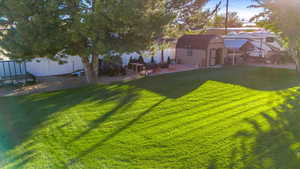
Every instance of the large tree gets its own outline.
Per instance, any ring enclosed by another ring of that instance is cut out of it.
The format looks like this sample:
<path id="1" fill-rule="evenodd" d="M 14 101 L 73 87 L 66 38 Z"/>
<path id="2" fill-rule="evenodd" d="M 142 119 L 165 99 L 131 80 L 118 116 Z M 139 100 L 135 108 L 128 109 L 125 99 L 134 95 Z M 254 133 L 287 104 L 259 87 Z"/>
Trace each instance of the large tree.
<path id="1" fill-rule="evenodd" d="M 125 1 L 115 0 L 15 0 L 0 0 L 0 16 L 2 19 L 1 25 L 7 27 L 8 31 L 2 33 L 2 37 L 1 46 L 11 58 L 17 59 L 30 60 L 37 57 L 45 57 L 59 61 L 62 57 L 73 56 L 80 56 L 84 65 L 88 83 L 96 82 L 98 71 L 98 56 L 108 54 L 115 52 L 120 53 L 146 50 L 153 40 L 161 35 L 164 26 L 169 23 L 172 18 L 172 14 L 165 9 L 165 0 L 127 0 Z"/>
<path id="2" fill-rule="evenodd" d="M 30 60 L 39 57 L 45 57 L 59 61 L 64 57 L 71 56 L 80 56 L 85 68 L 86 75 L 88 82 L 96 82 L 98 71 L 98 56 L 116 53 L 124 53 L 147 50 L 158 38 L 162 37 L 165 32 L 165 27 L 174 23 L 183 22 L 202 6 L 208 0 L 122 0 L 35 0 L 0 0 L 0 26 L 8 28 L 8 30 L 1 33 L 1 40 L 0 44 L 2 49 L 6 51 L 8 56 L 15 59 Z"/>
<path id="3" fill-rule="evenodd" d="M 300 15 L 300 0 L 252 0 L 256 3 L 249 7 L 258 8 L 264 8 L 263 12 L 253 18 L 257 20 L 261 23 L 268 29 L 270 29 L 275 32 L 282 36 L 282 38 L 286 43 L 289 49 L 290 54 L 295 62 L 297 67 L 297 71 L 300 72 Z"/>

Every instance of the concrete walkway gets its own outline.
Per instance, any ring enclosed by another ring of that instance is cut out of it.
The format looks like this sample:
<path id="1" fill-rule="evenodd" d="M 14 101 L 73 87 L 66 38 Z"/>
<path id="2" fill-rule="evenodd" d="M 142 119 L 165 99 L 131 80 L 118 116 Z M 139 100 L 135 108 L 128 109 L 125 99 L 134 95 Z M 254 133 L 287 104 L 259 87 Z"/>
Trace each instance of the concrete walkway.
<path id="1" fill-rule="evenodd" d="M 164 74 L 174 73 L 179 72 L 189 71 L 199 69 L 197 66 L 189 65 L 177 64 L 173 64 L 175 65 L 170 65 L 168 69 L 161 69 L 157 72 L 152 75 L 154 76 Z"/>
<path id="2" fill-rule="evenodd" d="M 275 68 L 285 69 L 296 70 L 296 65 L 294 64 L 277 65 L 271 64 L 247 64 L 250 66 L 264 67 Z"/>
<path id="3" fill-rule="evenodd" d="M 86 85 L 85 79 L 84 77 L 62 76 L 49 76 L 51 77 L 47 77 L 37 78 L 38 82 L 39 83 L 28 86 L 20 87 L 21 88 L 8 87 L 2 88 L 0 86 L 0 97 L 3 96 L 12 96 L 28 94 L 37 93 L 47 92 L 65 89 L 81 87 L 81 86 Z M 116 76 L 112 77 L 108 76 L 103 76 L 99 77 L 99 79 L 98 83 L 101 84 L 109 84 L 117 82 L 124 82 L 139 79 L 145 77 L 139 73 L 128 71 L 127 75 L 123 76 Z M 176 65 L 172 65 L 167 69 L 160 69 L 156 72 L 151 75 L 152 76 L 156 76 L 158 75 L 171 73 L 180 72 L 198 69 L 199 68 L 189 65 L 180 65 L 174 64 Z"/>

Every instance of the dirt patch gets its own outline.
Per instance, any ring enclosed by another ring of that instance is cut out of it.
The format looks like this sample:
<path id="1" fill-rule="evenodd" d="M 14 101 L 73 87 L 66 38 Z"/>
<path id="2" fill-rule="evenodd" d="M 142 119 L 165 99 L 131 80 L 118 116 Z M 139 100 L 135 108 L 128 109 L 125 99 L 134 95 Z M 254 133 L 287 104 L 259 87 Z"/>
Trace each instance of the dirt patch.
<path id="1" fill-rule="evenodd" d="M 0 96 L 12 96 L 29 94 L 36 93 L 46 92 L 64 89 L 70 88 L 74 88 L 79 87 L 85 84 L 86 84 L 84 78 L 80 77 L 64 76 L 50 76 L 52 77 L 47 77 L 37 78 L 37 83 L 35 84 L 25 86 L 16 88 L 17 87 L 8 87 L 0 88 Z"/>
<path id="2" fill-rule="evenodd" d="M 37 78 L 37 83 L 35 84 L 25 86 L 16 88 L 17 87 L 9 86 L 0 88 L 0 96 L 14 96 L 30 94 L 37 93 L 48 92 L 65 89 L 73 88 L 77 88 L 82 86 L 87 85 L 85 78 L 86 77 L 65 76 L 51 76 L 49 77 L 45 77 Z M 125 76 L 110 77 L 106 76 L 102 77 L 99 78 L 99 84 L 110 84 L 116 82 L 124 81 L 128 81 L 144 77 L 140 75 L 135 73 L 131 73 Z"/>

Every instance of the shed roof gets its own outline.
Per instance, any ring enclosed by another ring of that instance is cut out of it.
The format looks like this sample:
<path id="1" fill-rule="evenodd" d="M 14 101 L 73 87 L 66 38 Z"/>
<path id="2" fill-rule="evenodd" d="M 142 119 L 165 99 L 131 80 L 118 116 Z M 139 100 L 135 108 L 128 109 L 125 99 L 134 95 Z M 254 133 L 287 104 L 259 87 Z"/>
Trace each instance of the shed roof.
<path id="1" fill-rule="evenodd" d="M 220 36 L 214 35 L 185 35 L 180 38 L 179 38 L 177 43 L 176 48 L 184 48 L 201 49 L 207 49 L 211 40 Z"/>

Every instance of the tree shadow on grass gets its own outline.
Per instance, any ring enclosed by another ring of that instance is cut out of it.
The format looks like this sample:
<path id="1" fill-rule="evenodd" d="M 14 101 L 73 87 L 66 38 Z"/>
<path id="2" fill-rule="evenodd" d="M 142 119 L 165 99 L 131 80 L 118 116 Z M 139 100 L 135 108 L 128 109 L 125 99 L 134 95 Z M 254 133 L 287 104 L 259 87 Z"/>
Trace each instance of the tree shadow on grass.
<path id="1" fill-rule="evenodd" d="M 138 80 L 126 83 L 130 85 L 149 90 L 169 98 L 178 98 L 183 96 L 195 90 L 208 81 L 214 81 L 232 84 L 242 86 L 253 89 L 258 90 L 281 90 L 293 87 L 300 85 L 300 80 L 298 74 L 292 70 L 280 69 L 264 68 L 260 67 L 240 66 L 234 66 L 218 69 L 206 69 L 189 71 L 170 74 L 161 75 L 152 77 L 148 77 Z"/>
<path id="2" fill-rule="evenodd" d="M 101 126 L 102 123 L 112 116 L 117 112 L 122 109 L 122 110 L 126 110 L 128 108 L 132 105 L 133 105 L 134 101 L 138 99 L 138 96 L 135 89 L 132 88 L 127 91 L 126 90 L 126 95 L 120 99 L 119 103 L 110 111 L 106 113 L 90 123 L 88 129 L 77 136 L 73 139 L 72 139 L 70 143 L 71 143 L 83 137 L 88 134 L 95 129 Z"/>
<path id="3" fill-rule="evenodd" d="M 12 150 L 17 146 L 23 143 L 32 135 L 32 131 L 36 129 L 41 128 L 45 125 L 49 125 L 51 122 L 52 116 L 55 116 L 55 113 L 66 110 L 74 106 L 83 102 L 97 102 L 102 103 L 117 99 L 122 92 L 123 94 L 125 89 L 120 85 L 108 86 L 96 85 L 82 87 L 81 88 L 65 90 L 40 94 L 14 97 L 0 97 L 0 151 L 0 155 Z M 29 161 L 32 157 L 33 151 L 29 151 L 21 154 L 9 157 L 11 159 L 4 159 L 0 160 L 0 165 L 2 160 L 8 161 L 10 164 L 22 158 L 27 159 L 20 163 L 20 165 L 13 168 L 17 168 Z M 99 119 L 99 121 L 106 119 Z M 69 125 L 68 123 L 63 125 Z"/>
<path id="4" fill-rule="evenodd" d="M 237 140 L 239 143 L 232 153 L 231 165 L 229 166 L 233 169 L 236 168 L 236 165 L 243 165 L 242 169 L 271 169 L 276 168 L 284 169 L 299 168 L 300 164 L 300 92 L 292 92 L 287 98 L 286 102 L 274 110 L 276 112 L 276 116 L 272 116 L 266 113 L 262 113 L 263 118 L 268 122 L 269 129 L 267 130 L 261 126 L 260 122 L 252 119 L 247 119 L 247 122 L 252 126 L 252 130 L 247 130 L 239 131 L 236 135 Z"/>
<path id="5" fill-rule="evenodd" d="M 100 147 L 106 142 L 118 135 L 120 133 L 127 129 L 138 121 L 143 117 L 149 113 L 156 107 L 168 99 L 166 98 L 161 99 L 161 100 L 154 104 L 146 110 L 137 115 L 136 117 L 132 119 L 124 125 L 112 132 L 102 139 L 100 141 L 84 151 L 80 153 L 74 158 L 70 159 L 68 163 L 67 162 L 63 168 L 67 168 L 77 162 L 82 158 L 95 150 Z M 85 131 L 84 134 L 87 134 Z"/>

